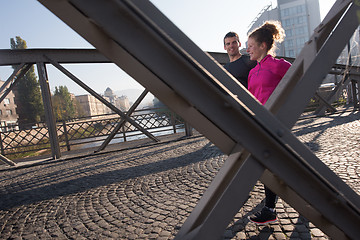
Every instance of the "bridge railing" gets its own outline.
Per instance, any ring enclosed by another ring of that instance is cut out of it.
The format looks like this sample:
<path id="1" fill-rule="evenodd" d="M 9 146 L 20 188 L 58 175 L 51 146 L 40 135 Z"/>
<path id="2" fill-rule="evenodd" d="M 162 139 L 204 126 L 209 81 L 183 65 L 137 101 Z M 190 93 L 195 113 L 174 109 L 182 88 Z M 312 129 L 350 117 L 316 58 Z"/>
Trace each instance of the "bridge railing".
<path id="1" fill-rule="evenodd" d="M 115 128 L 122 118 L 115 114 L 111 115 L 93 116 L 86 119 L 66 121 L 61 121 L 56 123 L 58 138 L 59 143 L 62 151 L 69 151 L 83 148 L 95 147 L 101 144 L 104 140 Z M 40 123 L 32 126 L 26 129 L 21 129 L 15 125 L 11 129 L 7 128 L 0 129 L 0 144 L 1 154 L 11 159 L 21 158 L 27 155 L 41 155 L 51 152 L 50 143 L 48 130 L 45 124 Z M 150 109 L 136 111 L 130 116 L 136 123 L 156 136 L 172 134 L 185 131 L 185 122 L 178 115 L 167 109 L 152 108 Z M 127 122 L 120 129 L 112 140 L 110 144 L 129 141 L 143 138 L 147 138 L 144 134 L 131 124 Z"/>

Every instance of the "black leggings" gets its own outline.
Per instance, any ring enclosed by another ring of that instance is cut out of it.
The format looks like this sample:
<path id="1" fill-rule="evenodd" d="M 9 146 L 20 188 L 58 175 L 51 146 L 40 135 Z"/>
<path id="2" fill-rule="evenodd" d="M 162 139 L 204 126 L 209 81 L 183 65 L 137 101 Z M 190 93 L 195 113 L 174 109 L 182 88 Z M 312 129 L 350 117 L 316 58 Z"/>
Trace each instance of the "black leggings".
<path id="1" fill-rule="evenodd" d="M 269 208 L 273 208 L 274 210 L 275 206 L 277 199 L 277 195 L 270 190 L 270 189 L 265 186 L 264 185 L 265 189 L 265 206 Z"/>

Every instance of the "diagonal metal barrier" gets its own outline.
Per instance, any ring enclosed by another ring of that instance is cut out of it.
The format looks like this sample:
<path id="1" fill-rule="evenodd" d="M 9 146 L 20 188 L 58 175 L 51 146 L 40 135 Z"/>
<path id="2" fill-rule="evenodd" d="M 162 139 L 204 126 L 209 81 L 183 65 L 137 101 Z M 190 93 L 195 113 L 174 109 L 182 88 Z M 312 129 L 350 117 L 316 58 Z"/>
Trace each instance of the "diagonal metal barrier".
<path id="1" fill-rule="evenodd" d="M 4 99 L 10 92 L 14 87 L 17 81 L 22 78 L 27 71 L 31 68 L 32 64 L 28 64 L 22 63 L 20 64 L 19 64 L 8 79 L 4 83 L 0 88 L 0 94 L 1 94 L 0 98 L 0 102 L 2 102 Z"/>
<path id="2" fill-rule="evenodd" d="M 14 87 L 17 81 L 26 74 L 27 71 L 31 68 L 32 64 L 30 64 L 20 63 L 14 70 L 10 77 L 4 83 L 0 88 L 0 102 L 2 102 L 5 98 L 11 91 Z M 0 154 L 0 161 L 11 166 L 15 166 L 17 164 L 4 156 Z"/>
<path id="3" fill-rule="evenodd" d="M 114 129 L 105 140 L 102 144 L 95 152 L 98 152 L 103 150 L 115 136 L 118 131 L 125 125 L 126 121 L 125 119 L 122 119 L 116 126 Z M 148 92 L 148 90 L 144 90 L 137 100 L 135 102 L 131 107 L 126 114 L 126 115 L 130 117 L 131 115 L 135 110 L 141 102 L 145 97 Z"/>
<path id="4" fill-rule="evenodd" d="M 142 127 L 129 117 L 131 113 L 125 114 L 103 98 L 79 79 L 64 68 L 59 62 L 64 63 L 109 63 L 110 61 L 97 51 L 93 49 L 76 49 L 72 50 L 66 49 L 25 49 L 21 50 L 0 50 L 0 66 L 5 65 L 18 65 L 11 75 L 8 79 L 0 88 L 0 102 L 4 99 L 33 64 L 36 63 L 39 74 L 39 79 L 44 105 L 46 120 L 48 128 L 51 151 L 53 158 L 60 158 L 61 154 L 56 128 L 55 120 L 52 107 L 51 97 L 49 86 L 47 79 L 46 63 L 50 63 L 62 72 L 81 87 L 92 95 L 105 105 L 124 118 L 118 128 L 125 124 L 127 120 L 129 122 L 145 135 L 155 142 L 159 141 L 155 136 Z M 98 151 L 100 151 L 104 149 L 116 133 L 117 132 L 113 132 L 110 137 L 106 140 Z M 141 96 L 136 103 L 138 105 L 144 96 Z M 132 112 L 137 106 L 132 106 Z"/>
<path id="5" fill-rule="evenodd" d="M 83 82 L 71 73 L 58 63 L 51 59 L 45 56 L 48 60 L 54 66 L 62 72 L 76 83 L 85 90 L 113 111 L 137 128 L 142 132 L 148 137 L 153 140 L 153 141 L 158 142 L 159 140 L 149 132 L 140 126 L 140 125 L 130 118 L 130 116 L 124 113 L 119 109 L 105 99 L 99 94 L 88 86 Z"/>
<path id="6" fill-rule="evenodd" d="M 38 0 L 45 6 L 97 48 L 101 53 L 120 67 L 207 137 L 229 157 L 212 183 L 179 232 L 177 238 L 182 239 L 218 239 L 234 215 L 246 200 L 251 189 L 259 179 L 327 234 L 336 239 L 355 238 L 360 235 L 360 197 L 329 169 L 307 148 L 291 134 L 290 129 L 297 119 L 329 70 L 359 23 L 357 15 L 360 7 L 351 1 L 337 1 L 324 21 L 317 29 L 266 105 L 270 112 L 260 104 L 239 84 L 205 53 L 200 49 L 148 1 L 138 0 L 131 1 L 123 0 Z"/>

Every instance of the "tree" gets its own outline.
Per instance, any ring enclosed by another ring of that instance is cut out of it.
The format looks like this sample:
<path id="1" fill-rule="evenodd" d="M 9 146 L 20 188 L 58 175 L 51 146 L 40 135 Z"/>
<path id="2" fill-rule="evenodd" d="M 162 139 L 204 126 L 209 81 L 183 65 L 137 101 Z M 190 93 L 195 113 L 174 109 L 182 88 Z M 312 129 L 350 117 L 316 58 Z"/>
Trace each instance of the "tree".
<path id="1" fill-rule="evenodd" d="M 66 86 L 58 86 L 60 87 L 55 87 L 55 89 L 53 97 L 52 96 L 53 102 L 53 107 L 56 119 L 59 120 L 65 120 L 73 118 L 77 117 L 76 116 L 76 106 L 74 105 L 74 101 L 72 100 L 71 95 Z"/>
<path id="2" fill-rule="evenodd" d="M 34 71 L 34 66 L 32 66 L 26 74 L 22 78 L 18 80 L 14 90 L 15 98 L 15 102 L 17 105 L 17 112 L 19 116 L 19 125 L 29 124 L 36 123 L 40 122 L 44 115 L 44 109 L 42 100 L 41 95 L 40 86 Z M 16 40 L 13 38 L 10 39 L 11 49 L 27 49 L 26 41 L 22 39 L 18 36 L 16 36 Z M 13 66 L 14 70 L 17 66 Z"/>

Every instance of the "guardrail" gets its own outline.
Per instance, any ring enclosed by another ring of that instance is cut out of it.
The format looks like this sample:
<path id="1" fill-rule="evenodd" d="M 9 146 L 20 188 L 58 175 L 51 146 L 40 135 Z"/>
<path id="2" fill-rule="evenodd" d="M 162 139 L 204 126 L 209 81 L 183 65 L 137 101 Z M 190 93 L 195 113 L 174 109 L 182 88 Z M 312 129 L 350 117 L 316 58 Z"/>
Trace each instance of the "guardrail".
<path id="1" fill-rule="evenodd" d="M 87 148 L 100 145 L 115 128 L 122 118 L 117 115 L 104 115 L 100 116 L 94 116 L 84 119 L 57 122 L 56 126 L 59 144 L 62 151 L 69 151 L 81 148 Z M 1 154 L 11 159 L 15 159 L 24 156 L 34 154 L 38 155 L 45 154 L 50 152 L 50 142 L 48 130 L 44 123 L 39 123 L 27 129 L 22 129 L 18 126 L 13 126 L 12 130 L 1 128 L 0 137 L 0 146 Z M 136 111 L 130 116 L 136 123 L 156 136 L 172 134 L 185 131 L 185 122 L 179 116 L 167 109 L 162 109 L 154 108 L 150 109 Z M 129 141 L 143 138 L 147 138 L 142 132 L 137 130 L 132 124 L 126 123 L 120 129 L 110 143 L 116 143 Z"/>

